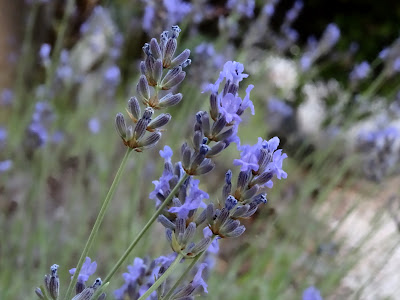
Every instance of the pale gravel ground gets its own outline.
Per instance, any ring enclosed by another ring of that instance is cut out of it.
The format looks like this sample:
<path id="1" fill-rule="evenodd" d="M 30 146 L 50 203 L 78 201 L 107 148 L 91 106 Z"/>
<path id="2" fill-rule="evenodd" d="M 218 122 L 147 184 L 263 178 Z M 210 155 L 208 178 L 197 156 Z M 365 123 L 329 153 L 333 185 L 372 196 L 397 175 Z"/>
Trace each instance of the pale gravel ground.
<path id="1" fill-rule="evenodd" d="M 393 195 L 400 196 L 399 189 L 400 176 L 388 182 L 385 187 L 379 187 L 377 191 L 372 193 L 365 191 L 365 185 L 372 185 L 366 181 L 360 183 L 361 188 L 356 188 L 344 193 L 339 189 L 335 191 L 330 199 L 342 199 L 340 205 L 332 205 L 333 201 L 326 201 L 322 208 L 322 213 L 328 215 L 329 224 L 332 228 L 339 227 L 335 238 L 345 241 L 340 250 L 341 255 L 348 255 L 355 252 L 357 245 L 369 234 L 367 241 L 361 246 L 360 258 L 355 266 L 342 280 L 341 287 L 334 296 L 327 298 L 332 300 L 343 299 L 377 300 L 384 299 L 400 300 L 400 233 L 392 215 L 396 214 L 400 216 L 400 197 L 395 200 L 393 205 L 388 206 L 388 199 Z M 340 225 L 340 221 L 354 204 L 358 205 Z M 383 214 L 377 213 L 383 209 Z"/>

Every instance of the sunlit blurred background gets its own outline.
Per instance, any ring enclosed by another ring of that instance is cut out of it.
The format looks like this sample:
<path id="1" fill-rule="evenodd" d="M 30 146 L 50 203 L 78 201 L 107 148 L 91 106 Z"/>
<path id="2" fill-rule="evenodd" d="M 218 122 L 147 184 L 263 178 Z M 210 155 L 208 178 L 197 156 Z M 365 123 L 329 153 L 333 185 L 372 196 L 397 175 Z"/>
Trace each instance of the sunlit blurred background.
<path id="1" fill-rule="evenodd" d="M 400 208 L 399 181 L 400 145 L 400 41 L 399 37 L 400 3 L 389 1 L 362 1 L 272 0 L 268 1 L 234 0 L 218 1 L 136 0 L 1 0 L 0 8 L 0 299 L 34 299 L 34 288 L 42 283 L 52 264 L 58 263 L 62 293 L 67 287 L 70 276 L 68 270 L 75 267 L 102 203 L 125 151 L 123 143 L 115 130 L 114 119 L 117 112 L 124 112 L 128 99 L 135 94 L 145 42 L 178 24 L 182 30 L 178 40 L 178 50 L 191 49 L 192 64 L 186 68 L 187 78 L 176 90 L 184 95 L 182 103 L 167 110 L 173 118 L 156 147 L 142 153 L 133 153 L 89 256 L 99 264 L 95 276 L 104 277 L 156 209 L 149 195 L 162 172 L 164 162 L 158 152 L 167 144 L 173 149 L 178 161 L 180 145 L 190 137 L 196 112 L 209 109 L 208 93 L 201 93 L 208 83 L 215 83 L 226 60 L 240 61 L 249 75 L 238 94 L 244 96 L 247 85 L 255 84 L 250 97 L 255 106 L 255 115 L 245 114 L 239 134 L 243 144 L 255 144 L 258 136 L 267 139 L 277 135 L 288 157 L 283 164 L 289 178 L 277 182 L 268 194 L 268 203 L 246 222 L 246 232 L 237 239 L 223 239 L 208 281 L 208 299 L 302 299 L 303 291 L 310 286 L 316 287 L 324 299 L 400 299 Z M 135 257 L 154 258 L 171 252 L 161 224 L 155 225 L 110 283 L 107 299 L 113 299 L 113 291 L 123 284 L 122 274 Z M 214 199 L 220 197 L 225 172 L 230 168 L 235 174 L 240 170 L 231 163 L 240 154 L 233 143 L 227 152 L 216 158 L 216 168 L 201 180 L 201 187 Z"/>

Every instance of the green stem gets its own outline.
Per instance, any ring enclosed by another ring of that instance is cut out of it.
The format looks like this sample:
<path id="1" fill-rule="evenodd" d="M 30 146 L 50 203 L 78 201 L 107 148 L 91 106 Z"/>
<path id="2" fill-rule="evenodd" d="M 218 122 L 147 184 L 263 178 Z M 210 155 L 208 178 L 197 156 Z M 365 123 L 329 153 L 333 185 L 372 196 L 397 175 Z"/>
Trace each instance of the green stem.
<path id="1" fill-rule="evenodd" d="M 370 98 L 381 86 L 386 78 L 386 72 L 384 71 L 382 71 L 377 78 L 373 81 L 369 87 L 363 94 L 364 97 L 366 98 Z"/>
<path id="2" fill-rule="evenodd" d="M 146 292 L 146 293 L 141 296 L 138 300 L 144 300 L 148 298 L 159 286 L 163 283 L 176 268 L 179 264 L 182 258 L 183 258 L 183 254 L 179 253 L 175 260 L 164 273 L 161 277 L 158 278 L 155 282 Z"/>
<path id="3" fill-rule="evenodd" d="M 174 285 L 169 291 L 163 298 L 163 300 L 169 300 L 171 297 L 173 293 L 178 287 L 185 278 L 190 271 L 196 264 L 200 259 L 206 251 L 203 251 L 203 252 L 199 254 L 194 258 L 190 264 L 182 274 L 179 279 L 178 279 Z"/>
<path id="4" fill-rule="evenodd" d="M 128 148 L 123 159 L 114 179 L 112 184 L 104 200 L 97 218 L 87 241 L 83 251 L 77 265 L 76 270 L 72 279 L 69 285 L 64 300 L 70 300 L 73 288 L 76 284 L 78 277 L 85 259 L 89 251 L 98 232 L 100 226 L 104 217 L 106 211 L 110 203 L 110 201 L 119 183 L 129 155 L 133 149 Z M 107 280 L 103 281 L 107 283 Z"/>
<path id="5" fill-rule="evenodd" d="M 73 0 L 67 0 L 67 2 L 64 14 L 60 24 L 53 52 L 50 66 L 49 71 L 46 77 L 46 82 L 45 84 L 46 88 L 46 92 L 50 93 L 49 92 L 54 79 L 54 74 L 58 65 L 60 59 L 60 55 L 62 50 L 63 42 L 64 41 L 68 26 L 68 21 L 72 14 L 74 9 L 74 5 L 75 1 Z"/>
<path id="6" fill-rule="evenodd" d="M 21 98 L 25 95 L 25 86 L 24 81 L 26 73 L 26 69 L 28 66 L 29 61 L 32 57 L 31 48 L 32 44 L 32 40 L 34 25 L 38 15 L 39 7 L 38 3 L 36 1 L 31 5 L 33 5 L 29 12 L 28 18 L 27 20 L 26 29 L 23 40 L 21 55 L 18 65 L 16 82 L 15 86 L 16 100 L 18 101 L 14 102 L 18 105 L 17 110 L 16 108 L 17 113 L 21 113 L 20 109 L 25 101 Z"/>
<path id="7" fill-rule="evenodd" d="M 184 173 L 183 177 L 180 180 L 157 210 L 143 228 L 136 238 L 130 245 L 104 280 L 106 282 L 110 281 L 111 278 L 126 259 L 139 241 L 158 217 L 170 202 L 181 186 L 189 176 L 188 174 Z"/>

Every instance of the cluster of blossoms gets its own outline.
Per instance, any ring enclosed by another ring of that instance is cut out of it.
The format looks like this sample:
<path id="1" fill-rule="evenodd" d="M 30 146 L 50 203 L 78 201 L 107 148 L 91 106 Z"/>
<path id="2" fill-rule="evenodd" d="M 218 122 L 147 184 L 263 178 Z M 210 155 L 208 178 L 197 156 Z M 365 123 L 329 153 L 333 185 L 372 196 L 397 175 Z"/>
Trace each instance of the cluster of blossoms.
<path id="1" fill-rule="evenodd" d="M 167 124 L 171 119 L 171 115 L 167 113 L 159 114 L 156 118 L 152 119 L 155 110 L 166 108 L 178 104 L 182 99 L 182 94 L 178 93 L 176 94 L 168 93 L 161 97 L 160 91 L 167 91 L 176 86 L 184 80 L 186 73 L 182 70 L 192 62 L 189 58 L 190 52 L 187 48 L 180 54 L 174 57 L 177 47 L 177 38 L 181 30 L 178 26 L 172 26 L 172 32 L 164 31 L 161 35 L 159 43 L 155 38 L 151 39 L 150 43 L 144 45 L 143 49 L 146 56 L 145 60 L 141 62 L 140 66 L 141 74 L 137 87 L 137 97 L 132 97 L 128 102 L 128 107 L 127 111 L 135 126 L 130 125 L 126 125 L 124 117 L 122 113 L 118 113 L 115 121 L 117 130 L 123 141 L 126 146 L 139 152 L 145 149 L 155 146 L 161 137 L 160 128 Z M 142 115 L 139 100 L 146 106 Z M 164 77 L 163 70 L 168 70 Z"/>
<path id="2" fill-rule="evenodd" d="M 259 205 L 267 202 L 265 189 L 273 186 L 272 178 L 284 179 L 288 175 L 282 169 L 282 162 L 287 157 L 278 146 L 280 140 L 276 137 L 267 141 L 260 138 L 255 145 L 241 145 L 237 132 L 244 113 L 248 108 L 254 116 L 254 106 L 250 98 L 250 93 L 254 86 L 248 85 L 244 99 L 239 96 L 239 83 L 249 76 L 244 73 L 243 65 L 234 61 L 227 61 L 216 82 L 207 86 L 204 92 L 210 92 L 210 107 L 208 111 L 201 111 L 196 114 L 191 142 L 182 144 L 180 151 L 181 161 L 172 164 L 173 150 L 167 146 L 159 153 L 164 159 L 164 170 L 159 180 L 154 181 L 155 189 L 148 197 L 156 201 L 158 222 L 165 227 L 166 238 L 170 245 L 172 253 L 153 260 L 136 258 L 133 263 L 123 275 L 125 284 L 113 294 L 118 299 L 194 299 L 196 295 L 208 292 L 205 279 L 213 265 L 212 256 L 219 250 L 218 239 L 239 237 L 246 229 L 241 221 L 252 216 L 257 210 Z M 118 133 L 129 150 L 140 152 L 155 145 L 161 137 L 160 128 L 167 124 L 172 117 L 164 112 L 153 119 L 154 111 L 174 105 L 181 101 L 183 94 L 167 92 L 183 81 L 186 74 L 183 70 L 190 62 L 190 51 L 186 49 L 174 58 L 180 28 L 174 25 L 171 32 L 163 32 L 159 41 L 153 39 L 143 47 L 146 58 L 140 65 L 141 75 L 136 89 L 137 97 L 132 97 L 128 102 L 127 112 L 134 125 L 126 125 L 124 116 L 120 113 L 116 115 L 115 124 Z M 242 155 L 232 163 L 241 168 L 236 180 L 236 187 L 232 183 L 233 175 L 231 170 L 226 171 L 221 201 L 205 203 L 211 197 L 200 189 L 200 180 L 193 178 L 211 172 L 215 165 L 213 158 L 227 148 L 232 142 L 236 143 Z M 76 282 L 74 300 L 104 299 L 106 295 L 102 292 L 100 277 L 90 286 L 86 286 L 86 281 L 95 271 L 98 264 L 87 257 L 85 263 L 69 271 L 73 276 L 71 286 Z M 36 288 L 36 294 L 42 299 L 57 299 L 59 294 L 58 265 L 51 267 L 51 274 L 45 276 L 45 288 Z M 187 282 L 179 280 L 171 287 L 167 277 L 177 264 L 186 260 L 193 261 L 187 270 L 193 280 Z M 140 102 L 146 106 L 142 114 Z M 163 95 L 159 94 L 163 91 L 168 91 Z"/>
<path id="3" fill-rule="evenodd" d="M 276 137 L 266 142 L 260 138 L 257 144 L 240 146 L 241 154 L 241 158 L 234 161 L 234 165 L 241 166 L 241 170 L 238 176 L 236 187 L 232 185 L 232 170 L 226 173 L 224 186 L 222 188 L 222 203 L 204 203 L 210 196 L 199 188 L 200 181 L 192 177 L 210 172 L 214 166 L 213 157 L 221 152 L 233 142 L 240 145 L 240 140 L 237 135 L 238 127 L 242 120 L 241 116 L 248 107 L 254 115 L 254 108 L 250 98 L 251 84 L 246 90 L 246 96 L 242 100 L 238 95 L 239 83 L 249 75 L 243 73 L 243 64 L 230 61 L 225 64 L 216 83 L 208 86 L 205 91 L 211 91 L 209 112 L 201 111 L 197 113 L 191 145 L 184 143 L 180 150 L 181 160 L 173 165 L 172 160 L 173 153 L 171 148 L 167 146 L 159 153 L 164 160 L 164 170 L 159 180 L 153 181 L 155 188 L 150 194 L 150 198 L 155 200 L 157 208 L 166 204 L 157 220 L 165 227 L 166 236 L 173 253 L 166 257 L 162 256 L 150 263 L 143 264 L 143 260 L 136 258 L 133 266 L 128 267 L 129 273 L 124 274 L 125 284 L 115 292 L 117 299 L 137 299 L 143 295 L 143 289 L 161 276 L 174 259 L 203 259 L 194 273 L 192 281 L 171 288 L 166 281 L 152 293 L 150 299 L 161 297 L 165 299 L 192 299 L 200 292 L 207 292 L 207 285 L 201 274 L 212 267 L 207 262 L 211 254 L 218 252 L 218 239 L 239 237 L 245 230 L 245 226 L 241 224 L 241 220 L 251 217 L 257 210 L 259 205 L 266 202 L 265 187 L 271 188 L 273 177 L 286 178 L 287 174 L 282 170 L 282 162 L 287 156 L 277 149 L 280 140 Z M 220 84 L 225 81 L 223 89 L 219 92 Z M 208 253 L 208 257 L 202 255 Z"/>
<path id="4" fill-rule="evenodd" d="M 363 131 L 359 133 L 358 148 L 365 154 L 363 158 L 364 160 L 363 167 L 364 165 L 364 172 L 369 179 L 380 181 L 392 171 L 393 171 L 400 161 L 400 133 L 397 128 L 388 126 L 383 128 L 370 131 Z"/>

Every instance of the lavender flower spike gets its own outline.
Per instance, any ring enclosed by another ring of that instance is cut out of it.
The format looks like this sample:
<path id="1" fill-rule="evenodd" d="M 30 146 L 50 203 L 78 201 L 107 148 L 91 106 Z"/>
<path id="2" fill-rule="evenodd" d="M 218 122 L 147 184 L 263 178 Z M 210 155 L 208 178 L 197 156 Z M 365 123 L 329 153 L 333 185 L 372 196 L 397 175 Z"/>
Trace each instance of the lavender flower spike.
<path id="1" fill-rule="evenodd" d="M 252 146 L 248 145 L 244 145 L 238 148 L 241 150 L 240 159 L 234 159 L 234 165 L 241 166 L 241 172 L 253 171 L 255 174 L 260 176 L 266 173 L 270 173 L 271 177 L 274 175 L 279 179 L 287 177 L 287 173 L 282 169 L 282 162 L 287 156 L 286 154 L 282 154 L 282 149 L 277 150 L 280 141 L 278 137 L 274 137 L 268 141 L 263 141 L 263 139 L 259 137 L 257 144 Z M 271 188 L 273 184 L 271 180 L 265 183 L 265 186 Z"/>

